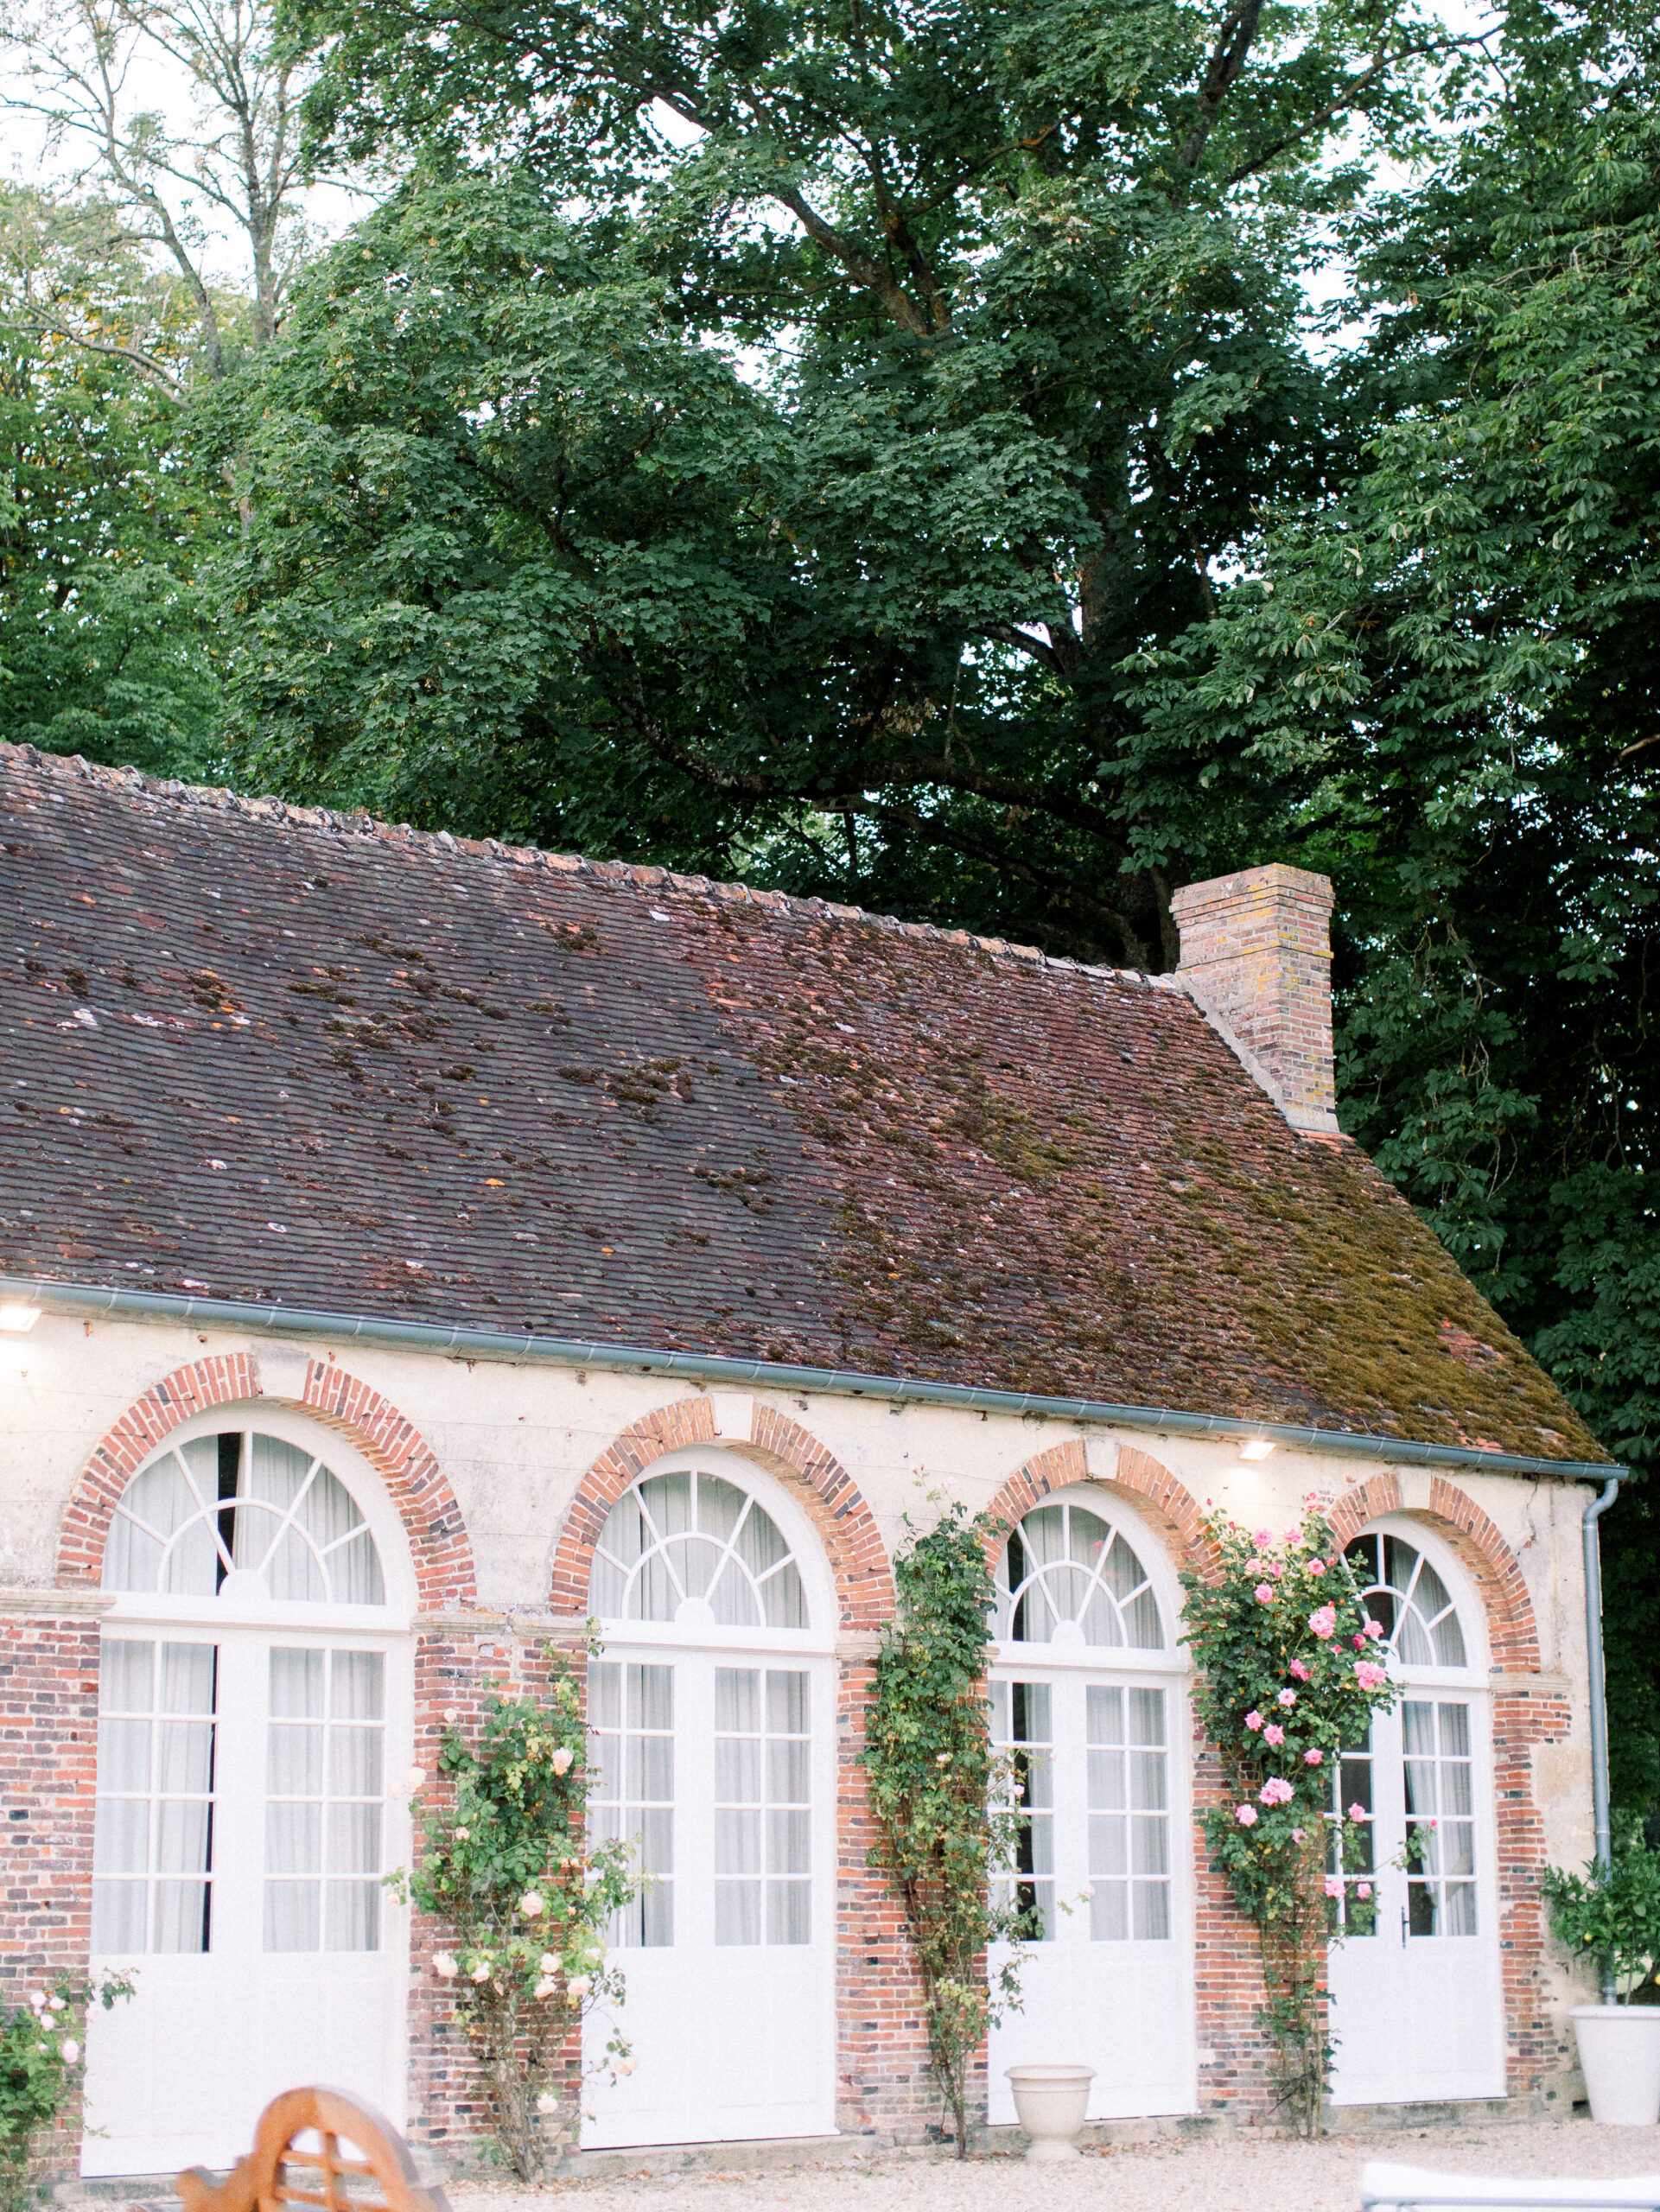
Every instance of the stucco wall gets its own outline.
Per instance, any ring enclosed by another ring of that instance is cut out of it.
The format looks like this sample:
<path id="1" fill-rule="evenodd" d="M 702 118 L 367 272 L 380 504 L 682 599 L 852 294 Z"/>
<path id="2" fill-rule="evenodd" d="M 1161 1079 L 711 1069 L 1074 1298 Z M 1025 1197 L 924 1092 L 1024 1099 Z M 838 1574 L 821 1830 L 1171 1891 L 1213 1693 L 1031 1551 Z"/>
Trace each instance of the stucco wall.
<path id="1" fill-rule="evenodd" d="M 1502 1922 L 1512 2095 L 1561 2096 L 1572 2061 L 1562 2005 L 1580 1997 L 1542 1944 L 1536 1891 L 1540 1861 L 1583 1862 L 1591 1842 L 1580 1521 L 1583 1486 L 1482 1474 L 1449 1476 L 1287 1449 L 1248 1464 L 1233 1444 L 825 1395 L 704 1391 L 648 1375 L 632 1376 L 217 1334 L 169 1325 L 80 1321 L 45 1314 L 29 1336 L 0 1339 L 0 1583 L 15 1649 L 3 1729 L 17 1741 L 35 1623 L 53 1618 L 53 1587 L 90 1594 L 110 1498 L 170 1424 L 197 1404 L 264 1397 L 305 1404 L 347 1433 L 380 1471 L 412 1537 L 430 1668 L 451 1683 L 430 1702 L 454 1706 L 455 1650 L 464 1645 L 475 1672 L 515 1665 L 524 1636 L 581 1617 L 586 1538 L 631 1470 L 694 1436 L 726 1442 L 798 1484 L 835 1558 L 843 1613 L 843 1726 L 855 1732 L 890 1555 L 909 1516 L 925 1525 L 939 1493 L 1015 1516 L 1036 1494 L 1085 1478 L 1119 1485 L 1175 1554 L 1207 1501 L 1250 1525 L 1285 1526 L 1313 1491 L 1348 1535 L 1385 1510 L 1421 1516 L 1452 1546 L 1485 1604 L 1492 1649 Z M 859 1922 L 847 1969 L 863 1978 L 844 2001 L 869 2026 L 865 2048 L 846 2050 L 844 2125 L 901 2133 L 925 2102 L 911 1993 L 892 1916 L 864 1872 L 856 1790 L 843 1808 L 843 1911 Z M 1199 2031 L 1216 2064 L 1199 2076 L 1201 2105 L 1260 2104 L 1249 1942 L 1200 1880 L 1201 1917 L 1211 1912 L 1215 2018 Z M 448 2101 L 454 2125 L 466 2125 L 466 2091 L 438 2088 L 452 2075 L 423 1996 L 417 2005 L 417 2100 Z M 38 1918 L 25 1954 L 44 1967 L 85 1939 L 82 1916 Z M 8 1791 L 38 1787 L 8 1759 Z"/>

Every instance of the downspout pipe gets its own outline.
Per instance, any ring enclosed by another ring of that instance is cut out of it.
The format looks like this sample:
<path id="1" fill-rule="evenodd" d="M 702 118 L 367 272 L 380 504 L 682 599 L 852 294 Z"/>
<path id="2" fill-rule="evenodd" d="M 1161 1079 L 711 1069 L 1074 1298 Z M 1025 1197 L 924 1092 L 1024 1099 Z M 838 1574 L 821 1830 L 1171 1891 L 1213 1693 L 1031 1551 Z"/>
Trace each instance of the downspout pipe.
<path id="1" fill-rule="evenodd" d="M 1595 1862 L 1606 1868 L 1612 1861 L 1612 1833 L 1599 1521 L 1615 1502 L 1627 1471 L 1612 1472 L 1600 1493 L 1586 1505 L 1582 1517 L 1582 1532 L 1593 1783 Z M 1605 1972 L 1600 1993 L 1603 2004 L 1613 2004 L 1617 1994 L 1612 1972 Z"/>

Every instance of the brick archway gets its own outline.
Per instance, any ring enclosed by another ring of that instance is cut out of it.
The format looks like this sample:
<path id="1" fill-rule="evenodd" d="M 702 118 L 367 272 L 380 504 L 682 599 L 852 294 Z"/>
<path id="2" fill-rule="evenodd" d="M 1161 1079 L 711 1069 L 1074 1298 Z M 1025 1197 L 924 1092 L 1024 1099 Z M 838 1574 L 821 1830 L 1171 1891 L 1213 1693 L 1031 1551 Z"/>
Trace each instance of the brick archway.
<path id="1" fill-rule="evenodd" d="M 57 1562 L 59 1588 L 99 1585 L 111 1516 L 132 1478 L 171 1434 L 193 1417 L 216 1406 L 267 1401 L 296 1406 L 352 1443 L 379 1475 L 407 1535 L 422 1611 L 435 1611 L 476 1605 L 476 1586 L 470 1544 L 460 1506 L 431 1449 L 413 1425 L 389 1400 L 331 1360 L 310 1358 L 298 1397 L 264 1391 L 256 1354 L 242 1351 L 197 1361 L 173 1370 L 130 1405 L 95 1447 L 73 1490 L 61 1525 Z"/>
<path id="2" fill-rule="evenodd" d="M 1503 1674 L 1538 1674 L 1541 1665 L 1537 1624 L 1530 1595 L 1515 1554 L 1491 1518 L 1458 1485 L 1439 1475 L 1432 1478 L 1427 1506 L 1405 1507 L 1397 1474 L 1377 1474 L 1343 1494 L 1328 1514 L 1332 1526 L 1345 1547 L 1374 1521 L 1391 1514 L 1419 1522 L 1436 1534 L 1454 1554 L 1477 1589 L 1487 1623 L 1493 1667 Z"/>
<path id="3" fill-rule="evenodd" d="M 1120 1446 L 1115 1475 L 1104 1478 L 1090 1470 L 1083 1442 L 1073 1439 L 1029 1459 L 1002 1485 L 987 1511 L 1004 1533 L 1052 1493 L 1084 1483 L 1132 1502 L 1161 1536 L 1170 1554 L 1202 1567 L 1213 1555 L 1198 1502 L 1173 1473 L 1159 1461 L 1129 1446 Z"/>
<path id="4" fill-rule="evenodd" d="M 657 1408 L 620 1433 L 586 1472 L 571 1502 L 555 1551 L 551 1576 L 551 1603 L 562 1612 L 585 1613 L 593 1549 L 613 1504 L 647 1466 L 667 1452 L 696 1445 L 728 1448 L 783 1479 L 806 1511 L 825 1550 L 836 1590 L 842 1630 L 873 1633 L 893 1615 L 894 1587 L 887 1551 L 874 1517 L 851 1478 L 826 1447 L 798 1423 L 758 1402 L 753 1407 L 749 1436 L 742 1439 L 718 1433 L 712 1400 L 699 1394 Z"/>

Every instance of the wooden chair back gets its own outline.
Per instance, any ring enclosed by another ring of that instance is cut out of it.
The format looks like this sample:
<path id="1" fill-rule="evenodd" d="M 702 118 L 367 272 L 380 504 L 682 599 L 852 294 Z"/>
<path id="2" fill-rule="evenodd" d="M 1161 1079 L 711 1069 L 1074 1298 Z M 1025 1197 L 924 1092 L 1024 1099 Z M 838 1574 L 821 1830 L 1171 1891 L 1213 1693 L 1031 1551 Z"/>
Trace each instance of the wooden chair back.
<path id="1" fill-rule="evenodd" d="M 180 2174 L 175 2186 L 187 2212 L 275 2212 L 283 2204 L 322 2208 L 322 2212 L 450 2212 L 443 2190 L 421 2186 L 407 2142 L 379 2113 L 345 2092 L 316 2086 L 283 2092 L 266 2107 L 257 2126 L 253 2147 L 220 2184 L 199 2168 Z M 305 2138 L 314 2139 L 308 2147 L 297 2147 Z M 358 2155 L 343 2155 L 343 2143 Z"/>

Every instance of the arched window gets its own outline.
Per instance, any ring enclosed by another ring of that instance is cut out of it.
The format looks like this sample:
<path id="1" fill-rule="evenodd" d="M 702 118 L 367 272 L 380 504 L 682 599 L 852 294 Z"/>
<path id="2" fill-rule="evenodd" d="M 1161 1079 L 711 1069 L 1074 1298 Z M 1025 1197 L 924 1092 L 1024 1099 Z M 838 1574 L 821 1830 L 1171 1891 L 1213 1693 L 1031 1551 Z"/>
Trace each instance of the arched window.
<path id="1" fill-rule="evenodd" d="M 1383 1628 L 1389 1650 L 1406 1667 L 1464 1669 L 1467 1664 L 1465 1639 L 1454 1602 L 1442 1578 L 1421 1552 L 1397 1535 L 1371 1532 L 1355 1540 L 1345 1552 L 1371 1614 Z"/>
<path id="2" fill-rule="evenodd" d="M 602 1624 L 604 1649 L 588 1662 L 591 1836 L 627 1844 L 643 1880 L 639 1894 L 614 1921 L 610 1939 L 628 1953 L 623 2028 L 640 2061 L 637 2075 L 607 2079 L 590 2089 L 582 2141 L 590 2147 L 817 2132 L 834 2127 L 836 1893 L 834 1596 L 811 1526 L 785 1486 L 713 1444 L 677 1452 L 645 1471 L 610 1509 L 592 1554 L 588 1605 Z M 597 2014 L 588 2024 L 589 2055 L 601 2063 L 611 2022 Z"/>
<path id="3" fill-rule="evenodd" d="M 792 1553 L 772 1516 L 746 1489 L 708 1471 L 690 1467 L 646 1478 L 630 1489 L 612 1508 L 595 1551 L 590 1602 L 601 1618 L 651 1622 L 710 1620 L 727 1627 L 805 1629 L 810 1625 L 802 1579 Z"/>
<path id="4" fill-rule="evenodd" d="M 268 2094 L 293 2075 L 281 2052 L 304 2046 L 321 2071 L 384 2103 L 403 2095 L 401 2007 L 406 1974 L 404 1919 L 382 1877 L 408 1854 L 408 1815 L 398 1785 L 410 1757 L 412 1700 L 406 1619 L 411 1578 L 396 1516 L 350 1446 L 278 1407 L 195 1417 L 135 1473 L 112 1512 L 104 1556 L 91 1948 L 97 1965 L 137 1971 L 137 1997 L 88 2025 L 93 2171 L 156 2171 L 210 2141 L 215 2164 L 245 2136 L 252 2082 Z M 171 2085 L 178 2074 L 197 2085 L 184 2101 Z"/>
<path id="5" fill-rule="evenodd" d="M 1387 1658 L 1397 1699 L 1333 1764 L 1328 1895 L 1345 1941 L 1331 1954 L 1330 1982 L 1345 2029 L 1333 2083 L 1339 2103 L 1381 2103 L 1452 2094 L 1472 2098 L 1503 2094 L 1504 2077 L 1492 1815 L 1494 1794 L 1487 1681 L 1481 1665 L 1482 1621 L 1453 1558 L 1405 1518 L 1366 1531 L 1345 1548 L 1368 1614 L 1384 1631 L 1374 1649 Z"/>
<path id="6" fill-rule="evenodd" d="M 385 1580 L 373 1536 L 349 1491 L 318 1456 L 271 1435 L 241 1430 L 200 1436 L 166 1451 L 136 1476 L 115 1510 L 105 1552 L 102 1586 L 112 1592 L 186 1597 L 265 1597 L 282 1602 L 377 1605 L 385 1603 Z"/>
<path id="7" fill-rule="evenodd" d="M 1010 1534 L 996 1570 L 998 1647 L 988 1681 L 991 1730 L 1014 1785 L 1009 1858 L 995 1885 L 999 1902 L 1014 1908 L 1018 1938 L 1031 1948 L 1021 1967 L 1022 2009 L 1008 2013 L 992 2031 L 989 2113 L 994 2125 L 1014 2119 L 1003 2069 L 1038 2062 L 1063 2044 L 1096 2068 L 1090 2117 L 1183 2111 L 1193 2104 L 1190 1872 L 1184 1841 L 1188 1788 L 1184 1654 L 1174 1641 L 1175 1603 L 1154 1535 L 1136 1525 L 1103 1490 L 1082 1487 L 1036 1506 Z"/>
<path id="8" fill-rule="evenodd" d="M 1124 1534 L 1091 1508 L 1064 1500 L 1029 1512 L 1009 1537 L 998 1572 L 1000 1640 L 1032 1644 L 1078 1641 L 1093 1647 L 1163 1650 L 1167 1640 L 1158 1600 L 1142 1560 Z"/>

